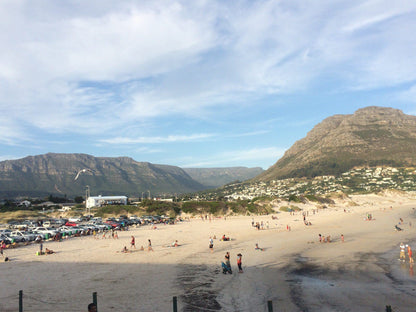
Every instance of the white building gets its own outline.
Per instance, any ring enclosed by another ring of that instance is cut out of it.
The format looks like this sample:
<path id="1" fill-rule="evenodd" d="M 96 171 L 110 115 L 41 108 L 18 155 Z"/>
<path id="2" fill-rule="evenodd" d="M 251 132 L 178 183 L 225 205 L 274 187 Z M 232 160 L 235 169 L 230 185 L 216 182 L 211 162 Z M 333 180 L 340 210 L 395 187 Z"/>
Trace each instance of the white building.
<path id="1" fill-rule="evenodd" d="M 125 196 L 89 196 L 86 202 L 86 208 L 99 207 L 103 206 L 104 205 L 127 205 L 127 197 Z"/>

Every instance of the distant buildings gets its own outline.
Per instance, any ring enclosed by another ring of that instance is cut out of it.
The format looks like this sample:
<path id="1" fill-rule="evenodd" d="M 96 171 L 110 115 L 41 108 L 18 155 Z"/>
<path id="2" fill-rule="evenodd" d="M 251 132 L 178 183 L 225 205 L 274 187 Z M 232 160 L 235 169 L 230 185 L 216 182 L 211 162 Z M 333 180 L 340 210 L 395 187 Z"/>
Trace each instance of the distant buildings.
<path id="1" fill-rule="evenodd" d="M 212 192 L 206 192 L 203 194 L 198 194 L 199 198 L 192 198 L 195 200 L 214 200 L 220 196 L 229 200 L 249 200 L 260 197 L 276 197 L 285 198 L 294 195 L 311 194 L 324 196 L 327 194 L 339 192 L 352 193 L 366 193 L 377 192 L 386 189 L 392 189 L 404 191 L 416 191 L 416 168 L 371 167 L 373 168 L 355 168 L 338 176 L 321 176 L 310 179 L 297 179 L 293 178 L 264 182 L 232 184 L 223 187 Z"/>
<path id="2" fill-rule="evenodd" d="M 127 205 L 127 200 L 128 200 L 127 196 L 89 196 L 86 202 L 86 208 L 98 207 L 102 207 L 104 205 Z"/>

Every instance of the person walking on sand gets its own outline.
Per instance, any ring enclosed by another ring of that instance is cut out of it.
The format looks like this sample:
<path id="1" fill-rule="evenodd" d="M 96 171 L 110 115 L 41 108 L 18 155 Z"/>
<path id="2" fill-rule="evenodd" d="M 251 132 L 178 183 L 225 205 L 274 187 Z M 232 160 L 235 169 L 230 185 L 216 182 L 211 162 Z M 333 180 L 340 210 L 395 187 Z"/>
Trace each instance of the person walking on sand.
<path id="1" fill-rule="evenodd" d="M 97 312 L 97 307 L 95 303 L 90 303 L 88 306 L 88 312 Z"/>
<path id="2" fill-rule="evenodd" d="M 405 245 L 402 243 L 400 243 L 400 255 L 399 260 L 403 261 L 404 263 L 405 261 Z"/>
<path id="3" fill-rule="evenodd" d="M 6 246 L 4 242 L 5 241 L 1 241 L 0 246 L 0 253 L 3 258 L 4 258 L 3 250 L 4 250 Z"/>
<path id="4" fill-rule="evenodd" d="M 341 234 L 341 241 L 344 242 L 344 236 L 345 235 Z"/>
<path id="5" fill-rule="evenodd" d="M 410 246 L 411 245 L 405 245 L 407 246 L 407 250 L 409 259 L 409 263 L 413 263 L 414 261 L 412 255 L 412 250 Z"/>
<path id="6" fill-rule="evenodd" d="M 135 238 L 132 234 L 131 239 L 131 243 L 130 241 L 131 245 L 131 249 L 132 248 L 134 247 L 136 250 L 135 242 Z"/>
<path id="7" fill-rule="evenodd" d="M 242 266 L 242 254 L 240 253 L 238 254 L 237 255 L 237 263 L 239 271 L 239 273 L 243 273 Z"/>
<path id="8" fill-rule="evenodd" d="M 153 251 L 152 244 L 151 245 L 151 241 L 152 240 L 148 239 L 148 251 Z"/>
<path id="9" fill-rule="evenodd" d="M 228 252 L 226 252 L 225 258 L 224 258 L 226 266 L 228 267 L 230 275 L 232 272 L 230 260 L 230 253 Z"/>
<path id="10" fill-rule="evenodd" d="M 209 248 L 211 253 L 213 253 L 213 242 L 214 244 L 212 237 L 210 237 L 209 242 Z"/>

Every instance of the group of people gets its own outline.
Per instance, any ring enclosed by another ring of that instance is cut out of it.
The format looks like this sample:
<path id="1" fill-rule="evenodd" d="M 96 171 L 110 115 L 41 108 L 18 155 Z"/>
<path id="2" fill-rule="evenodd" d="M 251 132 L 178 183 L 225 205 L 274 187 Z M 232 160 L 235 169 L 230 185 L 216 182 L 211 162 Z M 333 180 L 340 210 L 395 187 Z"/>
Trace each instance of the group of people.
<path id="1" fill-rule="evenodd" d="M 407 253 L 409 261 L 410 264 L 414 263 L 413 257 L 412 254 L 412 250 L 409 244 L 404 245 L 403 243 L 400 243 L 400 253 L 399 260 L 402 260 L 400 261 L 405 262 L 406 260 L 406 250 L 407 248 Z"/>
<path id="2" fill-rule="evenodd" d="M 329 235 L 325 237 L 325 236 L 320 234 L 318 235 L 319 237 L 319 242 L 322 243 L 330 243 L 331 241 L 331 236 Z M 343 234 L 341 234 L 341 238 L 342 242 L 344 242 L 344 238 Z"/>
<path id="3" fill-rule="evenodd" d="M 130 243 L 131 249 L 136 249 L 136 241 L 134 236 L 132 234 L 131 237 Z M 149 238 L 148 240 L 148 246 L 147 250 L 149 251 L 153 251 L 152 244 L 151 240 Z M 128 253 L 132 252 L 126 247 L 128 246 L 124 246 L 122 250 L 120 251 L 123 253 Z M 144 250 L 143 244 L 139 250 L 141 251 L 145 251 Z"/>
<path id="4" fill-rule="evenodd" d="M 266 226 L 267 229 L 269 229 L 269 221 L 267 221 L 264 223 L 263 221 L 259 222 L 255 222 L 253 218 L 251 223 L 252 225 L 252 227 L 254 227 L 258 230 L 264 230 Z"/>
<path id="5" fill-rule="evenodd" d="M 223 274 L 228 274 L 226 273 L 232 274 L 232 270 L 230 260 L 230 254 L 231 253 L 227 252 L 226 253 L 224 260 L 221 264 L 222 264 Z M 237 255 L 237 264 L 239 271 L 239 273 L 243 273 L 242 264 L 242 254 L 240 253 L 238 254 Z"/>

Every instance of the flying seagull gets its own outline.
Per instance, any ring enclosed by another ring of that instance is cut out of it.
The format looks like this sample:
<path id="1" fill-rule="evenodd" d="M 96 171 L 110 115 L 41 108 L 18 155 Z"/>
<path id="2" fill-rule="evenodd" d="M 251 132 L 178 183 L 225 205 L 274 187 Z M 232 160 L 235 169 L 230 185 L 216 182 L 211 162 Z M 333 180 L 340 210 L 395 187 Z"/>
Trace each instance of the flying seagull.
<path id="1" fill-rule="evenodd" d="M 77 180 L 80 174 L 83 173 L 87 172 L 87 171 L 92 173 L 92 170 L 91 169 L 85 168 L 86 169 L 82 169 L 79 171 L 78 172 L 74 180 L 74 181 Z"/>

